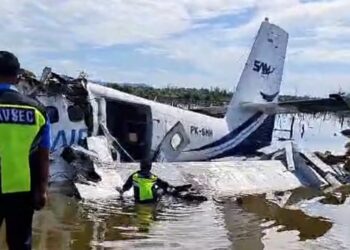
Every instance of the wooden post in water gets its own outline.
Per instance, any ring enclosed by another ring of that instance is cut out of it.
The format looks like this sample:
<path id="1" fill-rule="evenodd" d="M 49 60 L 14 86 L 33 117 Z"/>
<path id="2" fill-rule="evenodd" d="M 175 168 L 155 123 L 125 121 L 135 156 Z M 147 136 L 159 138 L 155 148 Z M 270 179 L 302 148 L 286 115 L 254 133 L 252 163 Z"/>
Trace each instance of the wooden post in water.
<path id="1" fill-rule="evenodd" d="M 293 131 L 295 119 L 295 116 L 292 116 L 291 126 L 290 131 L 290 139 L 292 139 L 293 135 Z"/>

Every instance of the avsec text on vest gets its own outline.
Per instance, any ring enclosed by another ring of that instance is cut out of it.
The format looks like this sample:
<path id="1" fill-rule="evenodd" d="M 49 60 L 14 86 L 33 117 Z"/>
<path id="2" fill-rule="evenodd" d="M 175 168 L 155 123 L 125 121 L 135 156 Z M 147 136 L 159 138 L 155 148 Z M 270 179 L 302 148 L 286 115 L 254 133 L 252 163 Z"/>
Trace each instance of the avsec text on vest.
<path id="1" fill-rule="evenodd" d="M 0 107 L 0 123 L 6 123 L 25 124 L 35 124 L 35 113 L 33 109 L 18 108 L 6 107 Z"/>

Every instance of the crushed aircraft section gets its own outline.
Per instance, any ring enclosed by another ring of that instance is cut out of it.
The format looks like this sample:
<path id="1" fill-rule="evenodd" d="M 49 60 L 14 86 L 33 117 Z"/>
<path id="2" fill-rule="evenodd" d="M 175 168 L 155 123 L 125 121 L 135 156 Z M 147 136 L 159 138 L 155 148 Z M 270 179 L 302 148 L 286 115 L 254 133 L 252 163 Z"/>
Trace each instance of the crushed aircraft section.
<path id="1" fill-rule="evenodd" d="M 119 155 L 128 153 L 109 132 L 106 125 L 106 119 L 105 100 L 96 97 L 89 90 L 89 83 L 84 76 L 72 78 L 56 74 L 46 68 L 39 82 L 32 74 L 24 73 L 19 84 L 19 90 L 25 94 L 37 98 L 46 108 L 52 124 L 53 131 L 56 135 L 51 148 L 50 183 L 52 188 L 62 189 L 63 185 L 70 184 L 75 187 L 69 194 L 84 198 L 93 192 L 96 186 L 101 188 L 101 197 L 115 194 L 114 187 L 121 184 L 123 176 L 137 169 L 137 164 L 127 163 L 122 163 Z M 233 194 L 259 193 L 279 190 L 283 191 L 292 189 L 302 186 L 311 186 L 319 188 L 337 187 L 349 181 L 347 164 L 349 164 L 349 156 L 345 157 L 336 161 L 329 161 L 330 156 L 317 153 L 304 152 L 291 143 L 287 143 L 276 149 L 266 148 L 262 150 L 260 156 L 254 160 L 237 161 L 231 160 L 206 162 L 170 163 L 163 161 L 168 159 L 158 152 L 156 159 L 163 162 L 155 164 L 154 171 L 167 178 L 174 183 L 190 183 L 200 188 L 204 186 L 217 190 L 226 190 Z M 70 135 L 65 134 L 62 126 L 68 127 L 72 131 Z M 171 168 L 171 176 L 166 172 Z M 60 119 L 60 124 L 55 120 Z M 172 157 L 177 157 L 175 152 Z M 183 150 L 180 146 L 178 150 Z"/>

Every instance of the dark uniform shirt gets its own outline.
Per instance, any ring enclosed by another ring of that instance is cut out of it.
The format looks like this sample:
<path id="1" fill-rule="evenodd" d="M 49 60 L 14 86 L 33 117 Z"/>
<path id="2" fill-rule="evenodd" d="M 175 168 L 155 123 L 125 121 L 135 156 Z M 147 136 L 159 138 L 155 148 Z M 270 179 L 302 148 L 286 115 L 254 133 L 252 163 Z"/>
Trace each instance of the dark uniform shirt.
<path id="1" fill-rule="evenodd" d="M 44 107 L 38 102 L 19 93 L 15 86 L 10 84 L 0 83 L 0 104 L 7 104 L 26 105 L 31 106 L 37 108 L 46 118 L 46 112 Z M 36 167 L 37 166 L 35 154 L 37 147 L 48 149 L 50 149 L 50 125 L 48 117 L 46 123 L 39 132 L 37 137 L 32 145 L 30 159 L 29 158 L 30 163 L 32 184 L 38 180 L 36 180 L 38 173 Z M 27 200 L 31 198 L 25 193 L 2 194 L 1 189 L 1 177 L 0 180 L 0 205 L 5 202 L 6 204 L 11 202 L 6 202 L 2 199 L 18 200 L 15 202 L 23 202 L 27 203 Z M 22 196 L 25 199 L 17 199 Z"/>

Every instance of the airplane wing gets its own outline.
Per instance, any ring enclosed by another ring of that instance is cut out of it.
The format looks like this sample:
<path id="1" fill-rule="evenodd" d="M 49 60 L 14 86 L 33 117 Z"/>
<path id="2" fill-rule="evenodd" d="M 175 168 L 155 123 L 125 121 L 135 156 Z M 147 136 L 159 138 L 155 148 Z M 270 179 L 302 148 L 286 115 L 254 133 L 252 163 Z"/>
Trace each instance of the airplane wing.
<path id="1" fill-rule="evenodd" d="M 312 114 L 317 113 L 333 113 L 337 115 L 341 115 L 350 116 L 350 95 L 338 94 L 331 94 L 328 98 L 310 99 L 304 100 L 286 101 L 275 103 L 251 103 L 249 102 L 241 103 L 241 107 L 248 109 L 261 111 L 265 113 L 272 114 L 277 114 L 308 113 Z M 190 110 L 217 117 L 224 117 L 227 107 L 220 106 L 214 107 L 203 107 L 192 109 Z"/>
<path id="2" fill-rule="evenodd" d="M 350 111 L 350 95 L 334 94 L 330 94 L 329 98 L 315 99 L 295 101 L 291 101 L 281 102 L 278 105 L 283 108 L 287 108 L 292 107 L 299 112 L 306 113 L 310 113 L 331 112 L 336 113 L 346 111 Z"/>
<path id="3" fill-rule="evenodd" d="M 242 103 L 241 106 L 248 109 L 257 110 L 267 113 L 271 114 L 290 113 L 321 113 L 325 112 L 339 114 L 343 114 L 349 112 L 350 116 L 350 95 L 347 96 L 338 94 L 333 94 L 328 97 L 330 98 L 313 99 L 303 100 L 287 101 L 275 103 Z"/>

